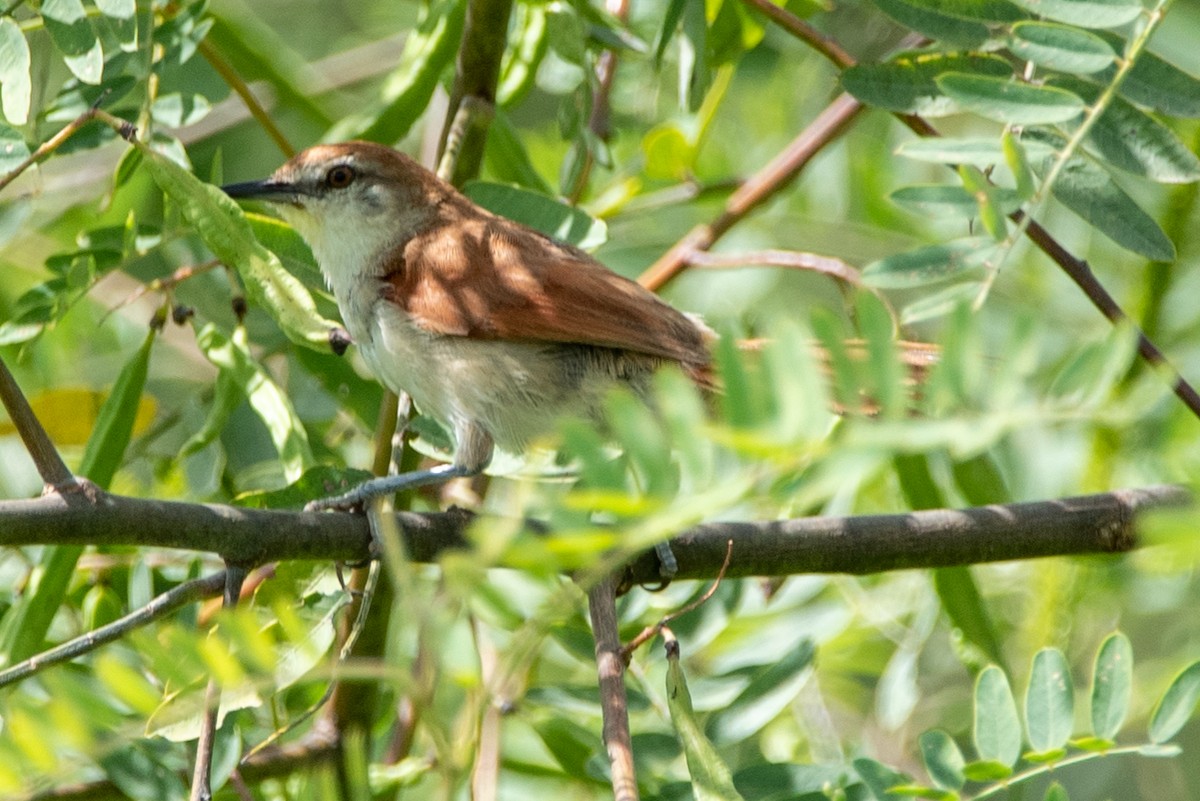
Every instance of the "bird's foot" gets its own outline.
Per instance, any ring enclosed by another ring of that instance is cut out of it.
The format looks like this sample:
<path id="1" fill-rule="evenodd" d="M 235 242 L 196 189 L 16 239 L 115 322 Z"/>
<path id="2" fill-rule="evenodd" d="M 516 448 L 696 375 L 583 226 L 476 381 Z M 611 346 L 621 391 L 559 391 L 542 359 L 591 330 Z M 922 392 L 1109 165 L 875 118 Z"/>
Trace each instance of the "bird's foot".
<path id="1" fill-rule="evenodd" d="M 440 465 L 429 469 L 369 479 L 343 494 L 314 500 L 307 503 L 304 509 L 312 512 L 328 510 L 353 511 L 360 511 L 372 500 L 401 491 L 444 482 L 454 478 L 473 475 L 477 472 L 457 465 Z"/>

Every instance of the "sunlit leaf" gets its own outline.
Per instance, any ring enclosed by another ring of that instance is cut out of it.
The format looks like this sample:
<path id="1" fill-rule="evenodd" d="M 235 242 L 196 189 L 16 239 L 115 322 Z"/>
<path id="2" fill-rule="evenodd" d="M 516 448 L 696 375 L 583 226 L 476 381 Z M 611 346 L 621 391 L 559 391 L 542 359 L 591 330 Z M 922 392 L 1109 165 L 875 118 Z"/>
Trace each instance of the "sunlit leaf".
<path id="1" fill-rule="evenodd" d="M 554 238 L 584 249 L 592 249 L 604 243 L 607 237 L 607 227 L 604 222 L 593 218 L 581 209 L 567 205 L 547 196 L 514 186 L 478 181 L 467 182 L 464 188 L 465 194 L 485 208 L 533 228 Z"/>
<path id="2" fill-rule="evenodd" d="M 1143 12 L 1143 5 L 1137 0 L 1013 0 L 1019 5 L 1043 17 L 1060 22 L 1090 28 L 1110 28 L 1119 26 L 1130 22 Z"/>
<path id="3" fill-rule="evenodd" d="M 690 776 L 692 780 L 692 792 L 697 801 L 738 801 L 743 798 L 734 787 L 729 769 L 713 745 L 704 734 L 696 718 L 684 672 L 680 664 L 678 647 L 667 649 L 666 695 L 672 722 L 683 747 Z"/>
<path id="4" fill-rule="evenodd" d="M 1029 743 L 1036 752 L 1047 752 L 1061 747 L 1070 736 L 1074 719 L 1073 688 L 1069 665 L 1060 650 L 1045 647 L 1035 655 L 1025 699 L 1025 713 Z"/>
<path id="5" fill-rule="evenodd" d="M 1191 717 L 1200 696 L 1200 662 L 1195 662 L 1177 674 L 1159 701 L 1151 717 L 1149 728 L 1149 737 L 1153 744 L 1162 744 L 1173 738 Z"/>
<path id="6" fill-rule="evenodd" d="M 1119 731 L 1127 715 L 1132 694 L 1133 664 L 1132 648 L 1129 639 L 1122 632 L 1114 632 L 1105 639 L 1098 651 L 1094 665 L 1091 698 L 1091 717 L 1093 734 L 1098 738 L 1111 741 Z"/>
<path id="7" fill-rule="evenodd" d="M 1172 261 L 1175 257 L 1175 247 L 1155 220 L 1146 213 L 1104 170 L 1081 157 L 1072 157 L 1061 171 L 1052 189 L 1054 196 L 1066 206 L 1122 247 L 1156 261 Z"/>
<path id="8" fill-rule="evenodd" d="M 901 24 L 932 39 L 944 41 L 969 48 L 977 47 L 989 37 L 989 31 L 987 25 L 980 22 L 947 15 L 905 0 L 875 0 L 876 5 L 886 14 Z"/>
<path id="9" fill-rule="evenodd" d="M 100 83 L 104 57 L 101 44 L 87 16 L 80 0 L 43 0 L 41 10 L 45 25 L 55 45 L 62 54 L 69 69 L 83 83 L 96 85 Z"/>
<path id="10" fill-rule="evenodd" d="M 951 279 L 967 271 L 984 266 L 995 254 L 995 243 L 988 239 L 970 238 L 942 244 L 927 246 L 914 251 L 894 255 L 867 265 L 862 272 L 864 282 L 879 288 L 903 288 L 921 286 Z"/>
<path id="11" fill-rule="evenodd" d="M 936 80 L 937 87 L 965 109 L 1004 123 L 1020 125 L 1064 122 L 1079 116 L 1086 105 L 1078 96 L 1058 87 L 1022 83 L 1013 79 L 961 72 L 950 72 L 939 76 Z"/>
<path id="12" fill-rule="evenodd" d="M 24 125 L 28 118 L 32 91 L 30 50 L 21 30 L 11 17 L 5 16 L 0 19 L 0 102 L 5 120 L 14 125 Z M 7 173 L 23 156 L 17 158 L 13 140 L 15 132 L 5 126 L 0 129 L 0 174 Z M 24 142 L 17 136 L 21 148 L 25 147 Z"/>
<path id="13" fill-rule="evenodd" d="M 900 56 L 884 64 L 858 64 L 844 71 L 841 76 L 842 86 L 863 103 L 900 113 L 912 113 L 930 117 L 936 117 L 958 112 L 963 108 L 940 88 L 939 77 L 947 73 L 993 76 L 995 80 L 1003 83 L 1002 76 L 1011 76 L 1011 67 L 999 57 L 932 53 Z"/>
<path id="14" fill-rule="evenodd" d="M 931 730 L 922 734 L 919 739 L 919 744 L 923 761 L 930 778 L 940 787 L 955 790 L 960 790 L 965 782 L 963 771 L 965 763 L 963 756 L 956 743 L 946 732 L 939 730 Z"/>
<path id="15" fill-rule="evenodd" d="M 1072 73 L 1095 73 L 1112 64 L 1116 56 L 1111 46 L 1098 36 L 1071 26 L 1044 22 L 1024 21 L 1013 25 L 1008 43 L 1010 48 L 1017 56 L 1047 68 Z"/>
<path id="16" fill-rule="evenodd" d="M 1003 671 L 994 666 L 989 666 L 980 673 L 976 680 L 973 737 L 978 755 L 982 760 L 1010 767 L 1016 763 L 1021 751 L 1021 728 L 1016 706 L 1008 680 Z"/>

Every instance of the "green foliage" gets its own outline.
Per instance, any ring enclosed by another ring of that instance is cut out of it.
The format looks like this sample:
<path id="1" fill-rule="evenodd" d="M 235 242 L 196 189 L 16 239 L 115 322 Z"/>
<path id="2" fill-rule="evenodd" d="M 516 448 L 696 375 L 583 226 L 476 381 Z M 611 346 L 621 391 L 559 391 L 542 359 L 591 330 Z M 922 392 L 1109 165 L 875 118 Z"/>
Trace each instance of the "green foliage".
<path id="1" fill-rule="evenodd" d="M 664 293 L 723 333 L 714 347 L 722 393 L 705 397 L 677 370 L 657 375 L 650 403 L 626 393 L 609 398 L 607 426 L 569 420 L 545 444 L 558 461 L 497 459 L 468 550 L 428 567 L 392 563 L 373 604 L 374 648 L 343 659 L 338 638 L 355 597 L 329 565 L 276 564 L 234 614 L 187 605 L 65 665 L 42 670 L 0 694 L 0 798 L 103 779 L 134 800 L 183 798 L 208 677 L 224 688 L 214 773 L 218 801 L 240 797 L 226 782 L 239 760 L 273 736 L 304 744 L 324 727 L 318 707 L 335 671 L 370 692 L 359 708 L 366 731 L 344 732 L 345 765 L 313 761 L 251 791 L 264 799 L 462 796 L 494 761 L 503 797 L 610 798 L 591 633 L 579 590 L 561 575 L 627 557 L 698 523 L 1000 504 L 1195 476 L 1194 422 L 1169 401 L 1163 380 L 1137 369 L 1134 331 L 1110 328 L 1038 259 L 1024 259 L 1016 213 L 1044 224 L 1167 343 L 1188 375 L 1198 316 L 1190 298 L 1200 90 L 1185 4 L 1165 16 L 1129 0 L 787 2 L 859 60 L 840 85 L 877 110 L 932 117 L 947 137 L 913 138 L 884 114 L 861 114 L 769 203 L 751 197 L 772 178 L 760 169 L 797 142 L 840 78 L 805 46 L 740 0 L 650 0 L 619 20 L 593 2 L 518 2 L 508 25 L 482 175 L 465 189 L 479 203 L 595 253 L 631 277 L 688 234 L 734 225 L 718 248 L 729 254 L 805 250 L 860 267 L 863 286 L 790 270 L 690 271 Z M 453 93 L 468 3 L 344 4 L 313 26 L 294 4 L 49 0 L 8 6 L 0 24 L 0 172 L 8 173 L 94 104 L 139 126 L 133 146 L 93 120 L 0 194 L 0 347 L 29 394 L 110 389 L 85 447 L 59 442 L 80 472 L 120 493 L 289 510 L 365 476 L 382 393 L 357 355 L 333 356 L 329 338 L 336 314 L 306 244 L 278 219 L 240 210 L 210 184 L 265 176 L 282 160 L 281 147 L 362 135 L 426 156 L 444 123 L 437 98 Z M 1081 764 L 1104 781 L 1095 797 L 1171 799 L 1171 787 L 1200 785 L 1194 759 L 1123 770 L 1136 758 L 1194 749 L 1191 720 L 1200 690 L 1190 614 L 1198 599 L 1193 548 L 1185 558 L 1063 559 L 845 577 L 808 575 L 766 585 L 726 577 L 706 602 L 671 622 L 680 652 L 637 651 L 627 675 L 634 758 L 643 797 L 790 801 L 999 798 L 1008 786 L 1047 801 L 1092 797 Z M 191 553 L 69 547 L 10 549 L 0 555 L 0 638 L 8 666 L 109 623 L 218 566 Z M 694 602 L 705 589 L 681 581 L 656 594 L 633 589 L 617 608 L 625 638 Z M 34 495 L 39 483 L 6 435 L 0 482 L 7 496 Z M 449 442 L 433 421 L 418 419 L 406 433 L 427 453 L 444 456 Z M 266 108 L 273 130 L 243 114 L 242 81 Z M 615 56 L 619 66 L 604 105 L 597 65 Z M 887 51 L 909 31 L 933 40 L 915 50 Z M 1133 269 L 1135 257 L 1180 262 L 1163 271 Z M 431 493 L 413 500 L 418 512 L 441 506 Z M 397 708 L 412 710 L 413 729 L 397 727 Z"/>

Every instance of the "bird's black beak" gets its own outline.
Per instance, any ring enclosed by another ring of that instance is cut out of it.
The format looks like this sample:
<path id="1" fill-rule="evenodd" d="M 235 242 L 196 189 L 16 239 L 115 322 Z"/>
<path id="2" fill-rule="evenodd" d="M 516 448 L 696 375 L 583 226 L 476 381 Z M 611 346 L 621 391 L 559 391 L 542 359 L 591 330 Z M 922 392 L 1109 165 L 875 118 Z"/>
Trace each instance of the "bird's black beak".
<path id="1" fill-rule="evenodd" d="M 295 203 L 300 193 L 294 185 L 270 179 L 266 179 L 258 181 L 254 181 L 225 185 L 220 188 L 231 198 L 274 202 L 286 202 Z"/>

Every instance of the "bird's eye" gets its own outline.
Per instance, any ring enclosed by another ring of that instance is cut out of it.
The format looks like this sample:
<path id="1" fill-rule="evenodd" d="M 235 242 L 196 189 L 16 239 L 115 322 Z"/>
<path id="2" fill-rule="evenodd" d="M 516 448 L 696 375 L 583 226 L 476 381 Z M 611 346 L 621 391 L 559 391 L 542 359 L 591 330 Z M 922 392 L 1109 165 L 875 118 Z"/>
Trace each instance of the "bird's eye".
<path id="1" fill-rule="evenodd" d="M 325 182 L 327 186 L 333 189 L 339 189 L 347 187 L 352 183 L 356 175 L 355 171 L 350 165 L 338 165 L 331 168 L 327 173 L 325 177 Z"/>

